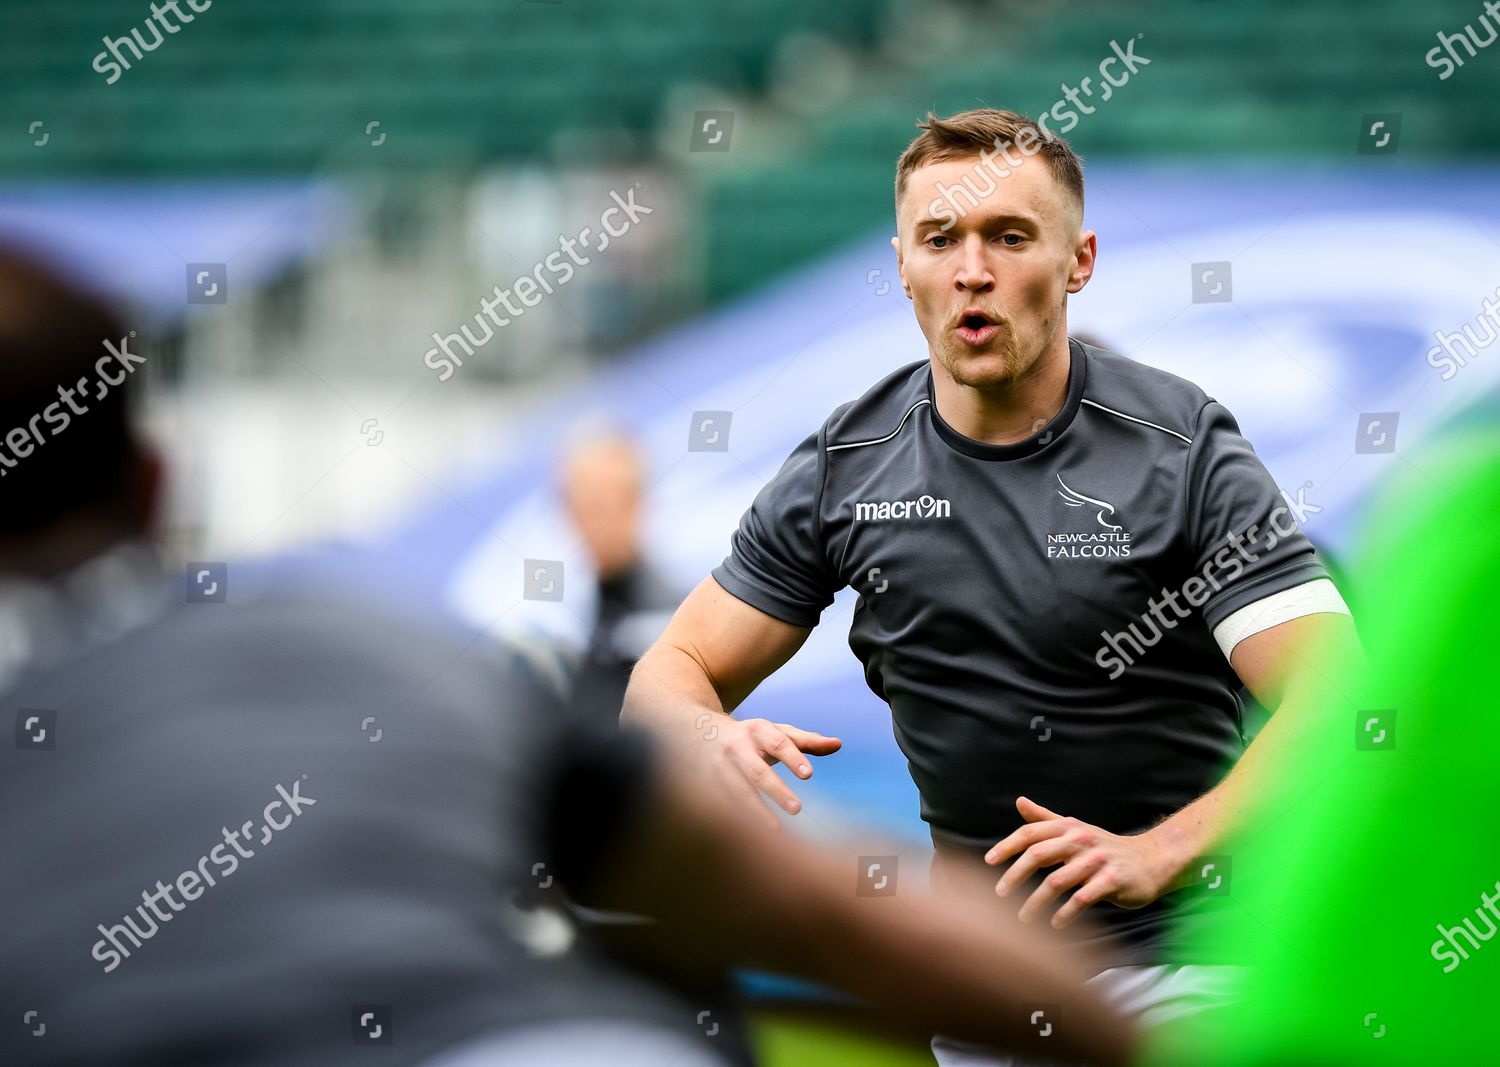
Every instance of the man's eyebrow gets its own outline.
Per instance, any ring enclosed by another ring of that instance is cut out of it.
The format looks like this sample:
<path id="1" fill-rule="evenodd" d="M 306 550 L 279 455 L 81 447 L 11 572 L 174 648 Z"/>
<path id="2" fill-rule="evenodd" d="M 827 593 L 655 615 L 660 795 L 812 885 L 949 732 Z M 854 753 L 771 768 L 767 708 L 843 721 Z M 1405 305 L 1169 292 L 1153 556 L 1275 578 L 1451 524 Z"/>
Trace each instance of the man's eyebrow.
<path id="1" fill-rule="evenodd" d="M 1018 223 L 1032 227 L 1040 226 L 1040 221 L 1031 216 L 1023 214 L 1006 213 L 988 217 L 982 220 L 983 224 L 989 226 Z M 952 225 L 954 220 L 954 213 L 943 216 L 935 216 L 927 215 L 918 219 L 914 225 L 917 230 L 930 225 Z M 963 221 L 962 217 L 957 221 Z"/>

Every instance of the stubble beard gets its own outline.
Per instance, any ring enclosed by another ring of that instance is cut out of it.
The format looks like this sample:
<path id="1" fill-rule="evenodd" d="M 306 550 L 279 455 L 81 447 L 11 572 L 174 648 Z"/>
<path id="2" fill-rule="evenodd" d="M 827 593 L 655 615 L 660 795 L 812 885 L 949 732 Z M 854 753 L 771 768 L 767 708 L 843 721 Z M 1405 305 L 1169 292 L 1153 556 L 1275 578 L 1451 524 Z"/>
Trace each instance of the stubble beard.
<path id="1" fill-rule="evenodd" d="M 937 348 L 938 358 L 953 381 L 960 386 L 978 389 L 992 388 L 1014 383 L 1035 363 L 1035 355 L 1028 358 L 1020 351 L 1017 334 L 1010 319 L 1003 317 L 997 321 L 1000 331 L 985 349 L 971 348 L 951 332 L 946 333 L 942 343 Z"/>

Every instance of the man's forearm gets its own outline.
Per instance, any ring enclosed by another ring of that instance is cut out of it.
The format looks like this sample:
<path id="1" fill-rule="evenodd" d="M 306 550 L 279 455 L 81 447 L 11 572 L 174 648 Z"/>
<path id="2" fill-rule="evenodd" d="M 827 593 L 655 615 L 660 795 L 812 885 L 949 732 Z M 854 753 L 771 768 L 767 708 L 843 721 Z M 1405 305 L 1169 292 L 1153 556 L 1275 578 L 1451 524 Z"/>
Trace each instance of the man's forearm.
<path id="1" fill-rule="evenodd" d="M 621 723 L 649 729 L 663 741 L 674 745 L 704 734 L 711 726 L 711 716 L 727 714 L 720 696 L 701 665 L 690 654 L 675 646 L 658 641 L 639 660 L 631 675 L 621 712 Z"/>
<path id="2" fill-rule="evenodd" d="M 1220 849 L 1249 824 L 1293 803 L 1294 797 L 1285 795 L 1284 769 L 1321 732 L 1313 729 L 1319 717 L 1352 715 L 1353 704 L 1333 679 L 1308 673 L 1296 684 L 1288 687 L 1278 707 L 1232 769 L 1217 786 L 1150 830 L 1179 869 L 1168 888 L 1175 889 L 1194 882 L 1193 859 Z"/>
<path id="3" fill-rule="evenodd" d="M 1303 735 L 1306 717 L 1321 711 L 1308 706 L 1300 698 L 1285 699 L 1225 778 L 1218 785 L 1153 828 L 1150 833 L 1160 841 L 1174 869 L 1167 891 L 1192 884 L 1195 879 L 1194 858 L 1215 852 L 1249 823 L 1253 814 L 1275 804 L 1274 796 L 1276 767 L 1282 766 L 1298 738 Z"/>
<path id="4" fill-rule="evenodd" d="M 660 639 L 638 663 L 628 687 L 621 716 L 622 727 L 647 729 L 672 756 L 689 758 L 704 775 L 701 785 L 714 791 L 725 790 L 773 826 L 780 825 L 760 802 L 759 794 L 791 815 L 801 811 L 801 801 L 772 768 L 779 761 L 803 781 L 813 774 L 808 756 L 826 756 L 841 748 L 841 740 L 762 718 L 734 719 L 730 715 L 753 689 L 756 680 L 785 660 L 804 636 L 779 623 L 796 641 L 786 640 L 751 669 L 742 669 L 726 684 L 687 644 Z"/>

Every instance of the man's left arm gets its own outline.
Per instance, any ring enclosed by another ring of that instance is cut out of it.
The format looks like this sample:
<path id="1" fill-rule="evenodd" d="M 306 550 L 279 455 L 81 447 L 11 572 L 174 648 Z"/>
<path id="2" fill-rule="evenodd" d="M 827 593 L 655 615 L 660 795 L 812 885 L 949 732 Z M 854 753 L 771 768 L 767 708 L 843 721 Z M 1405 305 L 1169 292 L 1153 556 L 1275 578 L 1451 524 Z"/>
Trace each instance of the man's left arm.
<path id="1" fill-rule="evenodd" d="M 1241 680 L 1260 703 L 1272 712 L 1270 719 L 1227 776 L 1216 787 L 1147 831 L 1122 836 L 1052 811 L 1021 796 L 1016 805 L 1026 824 L 990 849 L 985 861 L 994 865 L 1018 857 L 995 887 L 1002 897 L 1041 868 L 1060 863 L 1019 910 L 1026 922 L 1046 913 L 1059 898 L 1076 888 L 1051 918 L 1053 927 L 1064 928 L 1089 906 L 1105 900 L 1125 907 L 1139 907 L 1192 882 L 1193 859 L 1212 852 L 1254 814 L 1276 804 L 1278 769 L 1298 747 L 1314 716 L 1326 716 L 1349 701 L 1335 672 L 1359 653 L 1353 622 L 1347 614 L 1324 612 L 1297 617 L 1251 634 L 1236 643 L 1229 658 Z"/>
<path id="2" fill-rule="evenodd" d="M 1352 619 L 1348 614 L 1320 613 L 1296 618 L 1250 635 L 1236 644 L 1229 658 L 1240 679 L 1271 716 L 1233 768 L 1215 788 L 1150 830 L 1159 841 L 1167 869 L 1178 868 L 1164 891 L 1192 883 L 1192 859 L 1216 850 L 1229 836 L 1287 802 L 1280 789 L 1286 763 L 1305 747 L 1317 719 L 1354 710 L 1350 679 L 1358 677 L 1362 654 Z"/>

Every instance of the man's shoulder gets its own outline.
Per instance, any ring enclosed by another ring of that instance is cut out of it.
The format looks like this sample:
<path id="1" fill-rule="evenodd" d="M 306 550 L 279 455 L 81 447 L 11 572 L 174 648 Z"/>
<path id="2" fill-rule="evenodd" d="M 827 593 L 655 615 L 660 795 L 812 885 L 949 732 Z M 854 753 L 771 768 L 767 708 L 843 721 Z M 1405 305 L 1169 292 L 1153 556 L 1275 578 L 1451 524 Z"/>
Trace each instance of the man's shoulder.
<path id="1" fill-rule="evenodd" d="M 240 566 L 223 604 L 187 602 L 185 577 L 164 572 L 154 584 L 151 602 L 160 606 L 102 641 L 76 642 L 20 676 L 15 684 L 48 687 L 71 674 L 92 679 L 89 684 L 124 694 L 132 706 L 159 705 L 158 720 L 177 714 L 234 716 L 267 701 L 295 704 L 317 697 L 422 690 L 426 710 L 440 704 L 475 724 L 492 715 L 496 694 L 547 690 L 548 674 L 519 647 L 476 639 L 476 634 L 434 606 L 423 604 L 406 592 L 381 590 L 382 574 L 366 567 L 344 568 L 311 558 Z M 217 690 L 213 708 L 206 712 L 178 698 L 202 685 Z M 190 675 L 175 669 L 182 664 L 195 665 Z"/>
<path id="2" fill-rule="evenodd" d="M 1164 431 L 1172 437 L 1191 442 L 1202 409 L 1213 400 L 1195 383 L 1176 374 L 1140 363 L 1118 353 L 1083 344 L 1088 363 L 1082 402 L 1101 413 L 1118 417 Z"/>
<path id="3" fill-rule="evenodd" d="M 916 408 L 930 401 L 927 387 L 929 360 L 921 359 L 899 368 L 878 381 L 857 398 L 838 406 L 823 424 L 824 448 L 833 453 L 852 446 L 878 442 L 894 436 Z"/>

